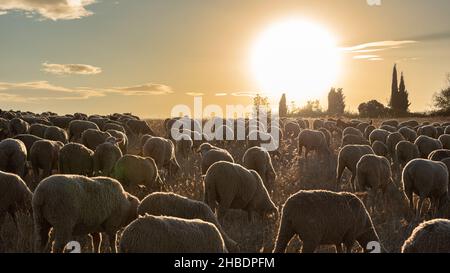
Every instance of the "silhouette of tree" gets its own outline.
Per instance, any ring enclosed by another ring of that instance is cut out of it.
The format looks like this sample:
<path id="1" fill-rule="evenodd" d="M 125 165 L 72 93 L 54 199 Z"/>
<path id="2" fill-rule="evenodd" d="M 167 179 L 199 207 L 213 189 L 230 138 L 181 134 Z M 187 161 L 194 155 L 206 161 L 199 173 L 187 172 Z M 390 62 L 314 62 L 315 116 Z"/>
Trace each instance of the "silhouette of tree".
<path id="1" fill-rule="evenodd" d="M 391 89 L 391 96 L 389 104 L 390 108 L 394 110 L 398 109 L 398 93 L 399 91 L 398 86 L 398 82 L 397 67 L 395 63 L 393 70 L 392 82 Z"/>
<path id="2" fill-rule="evenodd" d="M 358 107 L 358 111 L 359 111 L 361 117 L 377 118 L 385 115 L 387 110 L 385 106 L 381 103 L 375 100 L 371 100 L 371 101 L 365 103 L 361 103 Z"/>
<path id="3" fill-rule="evenodd" d="M 286 117 L 288 112 L 287 108 L 286 95 L 283 93 L 279 103 L 279 116 L 282 117 Z"/>
<path id="4" fill-rule="evenodd" d="M 402 114 L 403 114 L 407 113 L 410 105 L 409 99 L 409 95 L 407 90 L 406 89 L 403 72 L 401 74 L 401 78 L 399 87 L 398 96 L 398 112 Z"/>
<path id="5" fill-rule="evenodd" d="M 434 105 L 438 110 L 447 114 L 450 114 L 450 74 L 448 74 L 447 77 L 447 87 L 443 89 L 437 93 L 435 93 L 433 98 L 434 104 Z"/>
<path id="6" fill-rule="evenodd" d="M 343 93 L 343 89 L 341 88 L 335 89 L 333 86 L 330 91 L 328 95 L 328 114 L 335 115 L 340 115 L 344 114 L 345 106 L 345 97 Z"/>

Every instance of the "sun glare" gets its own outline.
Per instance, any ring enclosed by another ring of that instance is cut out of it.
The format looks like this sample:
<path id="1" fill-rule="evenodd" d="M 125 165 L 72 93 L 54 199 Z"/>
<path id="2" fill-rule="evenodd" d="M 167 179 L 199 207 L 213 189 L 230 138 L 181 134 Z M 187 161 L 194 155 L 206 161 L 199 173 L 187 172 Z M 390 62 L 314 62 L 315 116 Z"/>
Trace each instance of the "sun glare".
<path id="1" fill-rule="evenodd" d="M 318 99 L 322 98 L 334 82 L 339 71 L 339 52 L 334 39 L 326 30 L 314 23 L 298 19 L 289 19 L 272 25 L 260 34 L 257 38 L 251 50 L 251 71 L 262 92 L 267 93 L 272 97 L 278 97 L 282 93 L 287 93 L 291 100 L 302 102 L 312 99 Z"/>

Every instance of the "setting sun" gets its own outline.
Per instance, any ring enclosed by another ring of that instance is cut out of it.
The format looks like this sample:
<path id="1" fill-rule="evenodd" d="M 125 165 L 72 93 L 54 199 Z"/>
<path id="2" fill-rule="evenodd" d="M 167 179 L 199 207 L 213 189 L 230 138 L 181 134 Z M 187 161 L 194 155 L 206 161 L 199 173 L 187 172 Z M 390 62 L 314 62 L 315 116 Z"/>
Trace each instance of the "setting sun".
<path id="1" fill-rule="evenodd" d="M 328 91 L 336 78 L 339 71 L 339 51 L 333 38 L 327 31 L 317 24 L 299 19 L 289 19 L 274 24 L 270 26 L 258 36 L 251 50 L 250 64 L 253 75 L 261 91 L 270 95 L 277 96 L 281 93 L 286 93 L 294 100 L 300 102 L 304 102 L 311 99 L 321 97 Z"/>

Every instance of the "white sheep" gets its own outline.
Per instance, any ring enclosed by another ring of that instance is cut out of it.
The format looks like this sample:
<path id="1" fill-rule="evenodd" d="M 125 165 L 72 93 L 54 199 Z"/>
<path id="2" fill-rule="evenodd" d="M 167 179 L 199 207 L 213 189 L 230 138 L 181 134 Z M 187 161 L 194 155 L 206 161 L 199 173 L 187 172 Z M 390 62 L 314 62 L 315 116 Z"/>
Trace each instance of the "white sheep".
<path id="1" fill-rule="evenodd" d="M 42 251 L 48 243 L 50 230 L 53 226 L 55 236 L 53 248 L 53 252 L 62 252 L 66 244 L 75 236 L 91 234 L 95 234 L 94 248 L 98 253 L 101 242 L 101 237 L 99 233 L 104 232 L 108 235 L 110 248 L 114 252 L 116 252 L 116 234 L 119 229 L 125 226 L 137 217 L 137 208 L 140 202 L 137 198 L 125 192 L 119 182 L 111 178 L 102 177 L 92 178 L 75 175 L 54 175 L 43 180 L 36 189 L 32 201 L 35 232 L 35 251 Z"/>

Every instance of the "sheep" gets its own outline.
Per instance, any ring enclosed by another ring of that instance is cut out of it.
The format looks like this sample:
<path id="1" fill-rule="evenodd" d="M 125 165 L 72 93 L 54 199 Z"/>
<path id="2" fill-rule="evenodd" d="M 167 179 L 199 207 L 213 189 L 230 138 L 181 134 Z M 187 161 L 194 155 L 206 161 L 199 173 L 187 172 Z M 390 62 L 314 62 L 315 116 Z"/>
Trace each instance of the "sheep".
<path id="1" fill-rule="evenodd" d="M 147 122 L 141 120 L 137 120 L 131 119 L 132 120 L 128 120 L 125 124 L 135 136 L 146 134 L 155 135 L 154 131 L 153 131 L 147 123 Z"/>
<path id="2" fill-rule="evenodd" d="M 81 143 L 91 150 L 95 151 L 95 150 L 100 144 L 104 143 L 107 139 L 111 137 L 111 136 L 108 132 L 104 132 L 96 129 L 86 129 L 82 134 L 81 139 Z"/>
<path id="3" fill-rule="evenodd" d="M 94 152 L 94 156 L 93 160 L 94 164 L 93 172 L 94 176 L 110 176 L 113 170 L 116 163 L 122 156 L 122 152 L 118 146 L 123 140 L 118 140 L 113 137 L 107 139 L 104 143 L 99 145 Z"/>
<path id="4" fill-rule="evenodd" d="M 388 132 L 392 133 L 397 131 L 397 128 L 392 126 L 386 125 L 384 125 L 379 128 L 379 129 L 388 131 Z"/>
<path id="5" fill-rule="evenodd" d="M 302 240 L 303 244 L 302 253 L 312 253 L 321 245 L 335 245 L 337 252 L 342 252 L 342 242 L 346 247 L 350 253 L 356 240 L 364 250 L 368 251 L 367 246 L 371 241 L 381 242 L 374 227 L 370 216 L 361 200 L 353 194 L 345 192 L 337 193 L 323 190 L 305 191 L 303 190 L 289 197 L 283 206 L 282 215 L 275 246 L 273 252 L 278 253 L 284 252 L 290 240 L 295 234 Z"/>
<path id="6" fill-rule="evenodd" d="M 300 126 L 297 122 L 293 121 L 289 121 L 291 122 L 286 123 L 284 127 L 284 131 L 286 136 L 289 137 L 296 138 L 300 132 L 301 131 L 301 127 Z"/>
<path id="7" fill-rule="evenodd" d="M 344 135 L 342 139 L 341 146 L 340 146 L 341 148 L 347 145 L 353 144 L 358 145 L 370 145 L 369 141 L 367 140 L 363 137 L 357 135 L 351 134 L 347 134 L 349 135 Z"/>
<path id="8" fill-rule="evenodd" d="M 216 162 L 223 161 L 225 161 L 233 163 L 235 162 L 232 156 L 227 150 L 216 147 L 208 143 L 203 143 L 205 144 L 200 145 L 199 149 L 196 151 L 200 153 L 201 157 L 201 171 L 202 175 L 205 175 L 210 166 Z M 260 147 L 255 147 L 258 148 Z"/>
<path id="9" fill-rule="evenodd" d="M 99 130 L 99 127 L 94 123 L 89 121 L 81 120 L 71 120 L 68 126 L 69 138 L 70 143 L 71 142 L 77 142 L 81 141 L 81 137 L 83 132 L 86 130 L 90 129 Z"/>
<path id="10" fill-rule="evenodd" d="M 175 152 L 175 148 L 173 143 L 169 140 L 164 138 L 158 137 L 152 137 L 147 140 L 144 145 L 142 149 L 142 154 L 146 157 L 150 157 L 154 159 L 159 170 L 163 168 L 167 170 L 170 176 L 175 174 L 181 169 L 176 159 Z"/>
<path id="11" fill-rule="evenodd" d="M 450 253 L 450 221 L 446 219 L 433 219 L 422 223 L 414 229 L 411 235 L 404 243 L 401 250 L 402 253 Z"/>
<path id="12" fill-rule="evenodd" d="M 49 140 L 58 141 L 63 142 L 61 143 L 67 144 L 68 142 L 68 138 L 67 134 L 65 130 L 55 126 L 51 126 L 47 127 L 44 133 L 44 138 Z"/>
<path id="13" fill-rule="evenodd" d="M 54 175 L 41 181 L 35 191 L 32 199 L 32 203 L 35 232 L 35 251 L 40 252 L 47 245 L 49 238 L 49 231 L 53 227 L 55 237 L 52 252 L 63 252 L 65 245 L 75 236 L 91 234 L 95 235 L 93 242 L 95 251 L 99 253 L 101 241 L 101 232 L 105 232 L 109 238 L 110 251 L 117 252 L 116 241 L 116 234 L 119 229 L 125 226 L 137 217 L 137 208 L 139 204 L 139 200 L 125 191 L 118 181 L 111 178 L 103 177 L 90 178 L 76 175 Z"/>
<path id="14" fill-rule="evenodd" d="M 27 152 L 27 159 L 29 160 L 30 153 L 32 145 L 37 141 L 39 140 L 43 140 L 43 139 L 34 135 L 28 134 L 22 134 L 14 137 L 14 138 L 23 142 L 26 148 Z"/>
<path id="15" fill-rule="evenodd" d="M 253 221 L 253 215 L 256 211 L 262 217 L 266 216 L 273 213 L 278 214 L 277 208 L 271 199 L 265 187 L 261 178 L 257 172 L 253 170 L 249 170 L 240 165 L 233 163 L 223 161 L 219 161 L 210 166 L 206 174 L 204 181 L 204 201 L 209 205 L 213 212 L 215 211 L 218 203 L 218 209 L 217 213 L 219 220 L 223 218 L 228 209 L 241 209 L 247 211 L 249 221 Z"/>
<path id="16" fill-rule="evenodd" d="M 29 134 L 34 135 L 41 138 L 44 138 L 45 132 L 46 130 L 49 126 L 43 124 L 35 123 L 37 124 L 32 124 L 29 129 Z"/>
<path id="17" fill-rule="evenodd" d="M 379 194 L 380 190 L 384 200 L 383 203 L 387 205 L 389 194 L 394 192 L 387 188 L 395 188 L 395 186 L 392 178 L 392 174 L 390 166 L 390 162 L 384 156 L 380 156 L 369 154 L 361 157 L 357 164 L 356 169 L 356 179 L 360 189 L 364 190 L 368 190 L 370 200 L 371 198 L 369 207 L 374 211 Z M 402 195 L 404 196 L 403 200 L 390 200 L 393 201 L 406 201 L 402 203 L 407 204 L 407 200 L 406 196 Z"/>
<path id="18" fill-rule="evenodd" d="M 411 161 L 404 167 L 402 175 L 402 181 L 405 193 L 410 201 L 410 208 L 416 212 L 416 217 L 419 217 L 422 209 L 423 202 L 425 198 L 430 198 L 431 204 L 431 209 L 436 213 L 441 203 L 442 203 L 447 199 L 449 179 L 449 176 L 447 168 L 445 164 L 441 162 L 436 162 L 425 159 L 415 159 Z M 419 200 L 417 208 L 414 206 L 413 197 L 413 193 L 419 196 Z"/>
<path id="19" fill-rule="evenodd" d="M 109 122 L 105 124 L 102 129 L 105 131 L 112 130 L 119 131 L 125 134 L 126 132 L 125 128 L 121 125 L 116 123 L 110 122 Z"/>
<path id="20" fill-rule="evenodd" d="M 111 136 L 116 138 L 117 139 L 123 139 L 118 144 L 122 154 L 127 154 L 128 150 L 128 147 L 129 143 L 128 138 L 126 134 L 120 131 L 115 130 L 111 129 L 109 129 L 105 131 L 111 135 Z"/>
<path id="21" fill-rule="evenodd" d="M 36 184 L 40 179 L 39 174 L 39 170 L 42 169 L 43 171 L 43 179 L 51 175 L 53 170 L 58 170 L 59 158 L 59 153 L 61 149 L 64 145 L 62 142 L 57 141 L 43 140 L 39 140 L 34 143 L 31 148 L 30 153 L 30 159 L 33 171 L 34 177 Z"/>
<path id="22" fill-rule="evenodd" d="M 386 120 L 382 122 L 381 125 L 381 126 L 385 126 L 385 125 L 393 127 L 397 127 L 399 126 L 399 122 L 396 120 Z"/>
<path id="23" fill-rule="evenodd" d="M 322 132 L 325 136 L 326 142 L 328 147 L 331 147 L 332 135 L 330 131 L 328 129 L 324 128 L 320 128 L 318 131 Z"/>
<path id="24" fill-rule="evenodd" d="M 5 139 L 9 137 L 10 136 L 9 125 L 9 121 L 5 119 L 0 117 L 0 141 Z"/>
<path id="25" fill-rule="evenodd" d="M 50 116 L 49 119 L 52 124 L 56 126 L 61 128 L 66 129 L 70 128 L 70 122 L 75 119 L 74 118 L 73 116 Z M 80 134 L 81 136 L 81 131 Z"/>
<path id="26" fill-rule="evenodd" d="M 318 129 L 323 127 L 324 125 L 324 120 L 319 119 L 315 119 L 313 122 L 313 128 L 314 130 L 318 130 Z"/>
<path id="27" fill-rule="evenodd" d="M 21 134 L 27 134 L 30 126 L 29 125 L 27 122 L 22 119 L 18 118 L 14 118 L 9 121 L 9 130 L 11 135 L 13 136 Z"/>
<path id="28" fill-rule="evenodd" d="M 445 134 L 445 128 L 443 127 L 436 127 L 437 131 L 436 139 L 437 138 L 441 137 L 440 136 Z"/>
<path id="29" fill-rule="evenodd" d="M 372 124 L 365 122 L 361 122 L 363 123 L 358 124 L 356 128 L 364 135 L 366 128 L 370 126 Z"/>
<path id="30" fill-rule="evenodd" d="M 192 151 L 193 147 L 193 141 L 190 135 L 186 134 L 182 134 L 179 140 L 176 140 L 176 145 L 175 143 L 176 149 L 176 153 L 182 157 L 183 158 L 188 159 L 191 151 Z"/>
<path id="31" fill-rule="evenodd" d="M 0 141 L 0 171 L 10 172 L 18 175 L 23 178 L 26 174 L 25 170 L 26 170 L 27 151 L 26 147 L 22 141 L 14 139 L 8 139 L 10 138 Z"/>
<path id="32" fill-rule="evenodd" d="M 376 128 L 375 126 L 371 125 L 370 125 L 367 127 L 366 128 L 364 132 L 364 136 L 368 141 L 370 136 L 370 135 Z"/>
<path id="33" fill-rule="evenodd" d="M 423 135 L 432 138 L 437 138 L 437 129 L 432 125 L 426 125 L 418 128 L 417 132 L 419 136 Z"/>
<path id="34" fill-rule="evenodd" d="M 308 154 L 310 150 L 316 150 L 324 156 L 330 156 L 331 152 L 327 144 L 326 137 L 322 132 L 308 129 L 304 129 L 306 130 L 301 131 L 298 137 L 298 144 L 299 156 L 302 157 L 302 147 L 305 147 L 305 159 L 308 160 Z"/>
<path id="35" fill-rule="evenodd" d="M 413 120 L 408 120 L 410 121 L 405 121 L 400 123 L 397 127 L 401 128 L 402 127 L 408 127 L 413 128 L 419 125 L 419 123 L 417 121 Z"/>
<path id="36" fill-rule="evenodd" d="M 88 148 L 81 144 L 77 143 L 70 143 L 63 146 L 60 151 L 59 160 L 59 170 L 61 174 L 72 174 L 88 176 L 92 176 L 93 172 L 93 163 L 94 151 Z"/>
<path id="37" fill-rule="evenodd" d="M 138 214 L 143 216 L 146 214 L 157 216 L 169 216 L 187 219 L 200 219 L 206 222 L 212 223 L 220 232 L 224 240 L 227 249 L 233 252 L 237 252 L 239 249 L 238 244 L 228 236 L 219 223 L 211 208 L 203 202 L 190 199 L 183 196 L 172 193 L 155 192 L 155 193 L 150 194 L 144 198 L 138 208 Z"/>
<path id="38" fill-rule="evenodd" d="M 397 163 L 401 170 L 402 170 L 407 163 L 412 160 L 420 157 L 420 152 L 418 148 L 415 144 L 408 141 L 401 141 L 396 145 L 395 152 L 395 163 L 396 165 Z"/>
<path id="39" fill-rule="evenodd" d="M 213 224 L 197 219 L 184 219 L 174 217 L 145 215 L 147 216 L 141 216 L 125 228 L 122 234 L 119 245 L 119 252 L 124 253 L 228 253 L 227 249 L 218 229 Z"/>
<path id="40" fill-rule="evenodd" d="M 447 125 L 444 130 L 444 134 L 450 134 L 450 125 Z"/>
<path id="41" fill-rule="evenodd" d="M 441 161 L 442 159 L 450 157 L 450 150 L 446 149 L 438 149 L 429 154 L 428 159 L 432 160 L 433 161 Z"/>
<path id="42" fill-rule="evenodd" d="M 402 134 L 398 132 L 394 132 L 389 134 L 386 139 L 386 145 L 388 148 L 388 152 L 389 156 L 393 159 L 395 158 L 395 149 L 397 144 L 401 141 L 405 140 Z"/>
<path id="43" fill-rule="evenodd" d="M 363 135 L 359 129 L 351 127 L 348 127 L 343 130 L 343 136 L 349 135 L 353 135 L 358 136 L 362 138 L 363 138 Z"/>
<path id="44" fill-rule="evenodd" d="M 346 145 L 339 151 L 337 169 L 336 184 L 338 188 L 340 183 L 343 172 L 346 167 L 351 173 L 351 178 L 350 185 L 353 191 L 357 190 L 356 189 L 354 181 L 356 177 L 356 168 L 357 164 L 361 157 L 367 154 L 374 154 L 374 152 L 371 147 L 372 146 L 366 145 Z"/>
<path id="45" fill-rule="evenodd" d="M 373 142 L 372 147 L 373 150 L 376 155 L 381 156 L 387 157 L 388 153 L 388 147 L 382 142 L 377 140 Z"/>
<path id="46" fill-rule="evenodd" d="M 269 154 L 265 149 L 258 147 L 254 147 L 247 149 L 243 156 L 242 162 L 244 167 L 248 169 L 254 170 L 260 175 L 267 190 L 270 192 L 273 190 L 276 177 L 276 174 L 272 162 L 271 158 Z"/>
<path id="47" fill-rule="evenodd" d="M 382 129 L 375 129 L 370 133 L 369 138 L 370 143 L 373 144 L 374 141 L 378 140 L 384 143 L 386 143 L 386 139 L 387 137 L 390 133 L 389 131 Z"/>
<path id="48" fill-rule="evenodd" d="M 164 184 L 159 176 L 157 167 L 155 162 L 153 158 L 148 157 L 144 157 L 132 155 L 124 155 L 116 162 L 113 173 L 113 177 L 119 181 L 123 185 L 125 189 L 136 190 L 140 186 L 144 186 L 151 191 L 160 191 L 164 188 Z"/>
<path id="49" fill-rule="evenodd" d="M 405 140 L 407 140 L 411 142 L 413 142 L 417 139 L 417 135 L 416 131 L 408 127 L 402 127 L 397 131 L 403 136 Z"/>
<path id="50" fill-rule="evenodd" d="M 440 136 L 439 136 L 438 140 L 440 141 L 443 147 L 443 149 L 450 149 L 450 134 L 444 134 Z"/>
<path id="51" fill-rule="evenodd" d="M 5 172 L 0 171 L 0 190 L 1 194 L 0 203 L 0 228 L 2 224 L 4 219 L 4 218 L 7 213 L 11 216 L 14 222 L 16 222 L 18 212 L 31 212 L 31 205 L 32 193 L 28 187 L 22 179 L 17 175 Z"/>
<path id="52" fill-rule="evenodd" d="M 420 135 L 413 144 L 416 144 L 420 152 L 420 156 L 425 159 L 428 158 L 429 155 L 432 151 L 443 148 L 442 143 L 438 140 L 428 136 L 422 135 Z"/>

